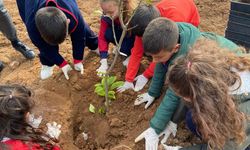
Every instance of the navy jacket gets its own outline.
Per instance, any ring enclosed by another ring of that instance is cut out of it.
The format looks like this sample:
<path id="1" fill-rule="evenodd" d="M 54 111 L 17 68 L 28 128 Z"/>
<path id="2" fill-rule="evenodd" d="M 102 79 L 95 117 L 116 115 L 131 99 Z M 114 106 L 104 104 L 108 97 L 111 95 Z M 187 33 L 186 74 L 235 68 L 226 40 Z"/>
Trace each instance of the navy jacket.
<path id="1" fill-rule="evenodd" d="M 40 51 L 40 57 L 41 63 L 45 65 L 49 64 L 53 65 L 55 64 L 61 67 L 67 64 L 63 57 L 59 53 L 59 46 L 54 46 L 50 45 L 43 40 L 35 24 L 35 15 L 37 11 L 41 8 L 48 6 L 54 6 L 58 8 L 64 12 L 68 19 L 70 19 L 69 30 L 70 36 L 71 36 L 73 52 L 73 56 L 74 60 L 79 61 L 83 60 L 83 55 L 84 49 L 86 42 L 86 30 L 90 30 L 88 25 L 84 21 L 77 4 L 75 0 L 17 0 L 18 9 L 21 17 L 26 26 L 30 38 L 35 46 L 37 46 Z"/>

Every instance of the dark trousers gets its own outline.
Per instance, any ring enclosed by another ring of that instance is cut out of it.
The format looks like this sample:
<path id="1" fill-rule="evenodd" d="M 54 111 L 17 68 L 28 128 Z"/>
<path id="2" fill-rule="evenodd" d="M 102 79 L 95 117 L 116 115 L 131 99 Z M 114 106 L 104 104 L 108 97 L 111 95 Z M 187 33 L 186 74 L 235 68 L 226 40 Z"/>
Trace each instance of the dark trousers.
<path id="1" fill-rule="evenodd" d="M 134 44 L 135 37 L 134 35 L 130 35 L 130 33 L 127 33 L 122 43 L 121 47 L 120 52 L 124 53 L 128 56 L 132 55 L 131 54 L 131 49 L 133 48 Z M 112 44 L 116 45 L 115 40 L 113 34 L 113 32 L 112 27 L 110 27 L 106 30 L 105 35 L 105 39 L 109 42 L 114 43 Z M 120 38 L 122 34 L 122 28 L 118 26 L 113 27 L 115 28 L 115 32 L 117 41 L 119 43 Z"/>

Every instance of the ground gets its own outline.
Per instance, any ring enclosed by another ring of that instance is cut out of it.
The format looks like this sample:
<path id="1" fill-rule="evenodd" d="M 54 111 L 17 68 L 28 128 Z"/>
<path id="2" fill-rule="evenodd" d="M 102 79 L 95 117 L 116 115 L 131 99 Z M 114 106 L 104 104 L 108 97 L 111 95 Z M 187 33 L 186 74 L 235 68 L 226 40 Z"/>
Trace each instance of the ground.
<path id="1" fill-rule="evenodd" d="M 71 71 L 69 82 L 65 79 L 61 71 L 56 67 L 53 77 L 44 81 L 40 80 L 39 76 L 41 65 L 37 56 L 32 62 L 26 60 L 12 48 L 9 41 L 0 33 L 0 58 L 5 64 L 5 68 L 0 75 L 0 84 L 16 83 L 25 85 L 33 90 L 36 106 L 33 111 L 37 116 L 42 115 L 44 119 L 42 126 L 47 122 L 55 121 L 62 124 L 62 134 L 60 137 L 60 146 L 66 150 L 73 150 L 82 149 L 86 150 L 98 149 L 127 150 L 131 149 L 136 150 L 144 150 L 143 141 L 135 145 L 134 138 L 149 126 L 149 121 L 159 104 L 160 100 L 155 103 L 148 109 L 144 111 L 144 106 L 135 107 L 133 104 L 136 97 L 139 93 L 130 91 L 117 95 L 117 99 L 113 102 L 107 115 L 92 114 L 87 110 L 90 103 L 98 106 L 103 102 L 103 98 L 97 96 L 94 92 L 94 85 L 101 80 L 96 75 L 95 69 L 99 66 L 99 57 L 93 53 L 89 53 L 86 48 L 86 55 L 84 64 L 85 70 L 84 74 L 82 75 L 75 71 Z M 211 31 L 223 35 L 225 30 L 230 4 L 230 0 L 195 0 L 200 13 L 201 19 L 201 24 L 199 28 L 203 31 Z M 34 49 L 37 55 L 39 53 L 36 47 L 31 43 L 26 30 L 19 16 L 15 1 L 5 0 L 5 5 L 12 17 L 18 33 L 18 37 L 24 42 Z M 99 18 L 94 11 L 99 9 L 98 0 L 77 1 L 86 21 L 96 33 L 98 32 L 99 24 Z M 184 125 L 178 128 L 177 138 L 171 139 L 167 141 L 173 145 L 188 145 L 190 140 L 194 141 L 196 139 L 185 129 Z M 60 52 L 72 63 L 70 40 L 66 40 L 60 47 Z M 121 64 L 121 58 L 115 68 L 116 75 L 120 80 L 124 80 L 125 69 Z M 87 141 L 83 140 L 82 132 L 87 133 L 89 137 Z M 142 68 L 147 66 L 147 60 L 144 60 Z"/>

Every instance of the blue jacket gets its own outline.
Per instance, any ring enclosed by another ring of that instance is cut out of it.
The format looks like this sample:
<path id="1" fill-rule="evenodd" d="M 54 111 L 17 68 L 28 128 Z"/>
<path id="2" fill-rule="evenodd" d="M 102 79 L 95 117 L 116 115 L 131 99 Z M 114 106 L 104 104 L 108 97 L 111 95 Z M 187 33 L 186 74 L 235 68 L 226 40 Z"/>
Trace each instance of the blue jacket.
<path id="1" fill-rule="evenodd" d="M 29 35 L 31 40 L 35 46 L 37 46 L 40 51 L 40 60 L 42 56 L 46 61 L 50 61 L 50 64 L 55 64 L 61 67 L 62 67 L 63 63 L 65 66 L 65 61 L 63 57 L 59 54 L 59 46 L 54 46 L 50 45 L 43 40 L 35 24 L 35 15 L 37 11 L 41 8 L 48 6 L 54 6 L 58 8 L 64 12 L 64 13 L 70 21 L 69 28 L 68 30 L 71 37 L 73 50 L 73 55 L 74 59 L 79 61 L 83 59 L 83 55 L 84 49 L 86 42 L 86 32 L 89 28 L 87 24 L 85 24 L 85 23 L 82 16 L 77 4 L 75 0 L 17 0 L 17 3 L 20 15 L 22 19 L 26 26 Z M 41 60 L 42 64 L 44 63 Z"/>

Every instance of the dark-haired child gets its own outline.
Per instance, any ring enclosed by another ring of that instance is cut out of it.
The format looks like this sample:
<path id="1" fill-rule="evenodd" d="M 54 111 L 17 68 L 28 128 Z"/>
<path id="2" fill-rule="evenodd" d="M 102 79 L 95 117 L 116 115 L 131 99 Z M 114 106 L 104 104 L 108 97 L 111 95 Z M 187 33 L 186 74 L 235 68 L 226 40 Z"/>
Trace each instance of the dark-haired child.
<path id="1" fill-rule="evenodd" d="M 151 62 L 148 68 L 140 75 L 136 77 L 140 66 L 140 63 L 144 53 L 144 50 L 142 42 L 142 36 L 147 25 L 154 19 L 160 17 L 164 17 L 172 20 L 176 22 L 184 22 L 189 23 L 197 27 L 200 22 L 200 17 L 196 6 L 193 0 L 162 0 L 154 6 L 154 5 L 143 4 L 139 6 L 134 15 L 131 21 L 130 26 L 132 29 L 132 33 L 136 35 L 134 46 L 131 51 L 131 56 L 128 65 L 125 78 L 126 82 L 125 82 L 124 86 L 120 87 L 119 91 L 122 92 L 126 90 L 131 88 L 137 91 L 141 90 L 145 86 L 148 81 L 153 75 L 155 66 L 155 62 Z M 134 86 L 133 82 L 136 81 L 135 86 Z"/>
<path id="2" fill-rule="evenodd" d="M 68 72 L 73 69 L 70 66 L 59 53 L 59 44 L 65 40 L 67 35 L 71 36 L 73 55 L 74 69 L 81 72 L 82 75 L 84 70 L 82 62 L 84 51 L 85 46 L 92 50 L 97 49 L 98 45 L 98 41 L 97 37 L 83 19 L 81 13 L 75 0 L 70 1 L 64 0 L 45 0 L 33 1 L 17 0 L 20 15 L 27 28 L 30 37 L 35 46 L 37 46 L 40 51 L 39 57 L 42 65 L 41 74 L 41 78 L 44 79 L 49 78 L 53 73 L 53 66 L 56 65 L 60 67 L 65 75 L 66 79 L 69 79 Z"/>
<path id="3" fill-rule="evenodd" d="M 165 81 L 166 74 L 168 70 L 168 66 L 173 64 L 174 60 L 181 56 L 186 55 L 189 50 L 193 45 L 199 38 L 204 38 L 216 41 L 221 48 L 225 48 L 236 53 L 241 53 L 238 46 L 234 43 L 221 36 L 212 33 L 200 32 L 198 28 L 190 24 L 184 23 L 176 23 L 168 19 L 164 18 L 157 18 L 151 22 L 147 27 L 143 36 L 143 44 L 145 52 L 153 57 L 153 61 L 157 63 L 155 69 L 153 78 L 149 88 L 148 92 L 141 95 L 135 100 L 135 106 L 145 102 L 147 103 L 145 108 L 149 107 L 153 100 L 161 95 L 161 91 Z M 168 88 L 162 101 L 156 112 L 150 122 L 150 128 L 146 132 L 145 136 L 150 136 L 146 138 L 146 145 L 149 144 L 159 143 L 157 141 L 161 132 L 163 132 L 172 117 L 178 106 L 180 102 L 180 99 L 171 88 Z M 147 140 L 151 135 L 156 135 L 154 140 Z"/>
<path id="4" fill-rule="evenodd" d="M 30 125 L 30 113 L 34 105 L 34 103 L 31 97 L 31 91 L 24 86 L 16 85 L 0 85 L 0 132 L 0 150 L 28 150 L 26 149 L 34 150 L 59 150 L 60 148 L 54 144 L 60 133 L 60 126 L 55 123 L 47 125 L 48 129 L 47 134 L 43 133 L 42 129 L 37 129 Z"/>

